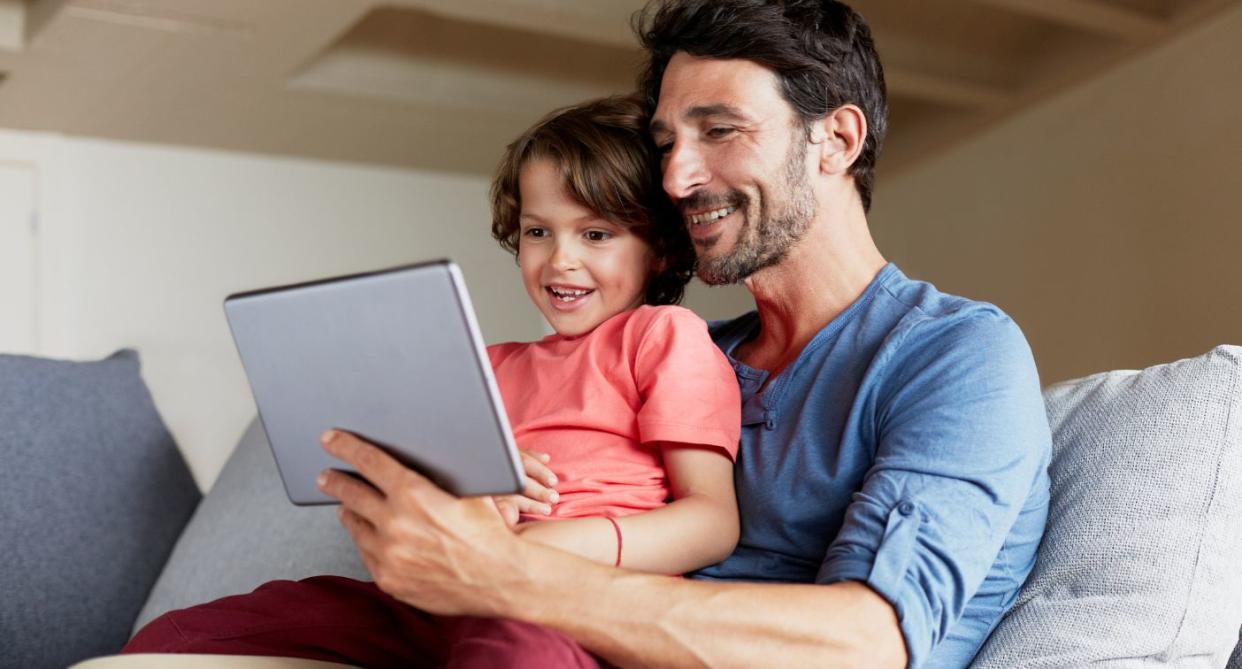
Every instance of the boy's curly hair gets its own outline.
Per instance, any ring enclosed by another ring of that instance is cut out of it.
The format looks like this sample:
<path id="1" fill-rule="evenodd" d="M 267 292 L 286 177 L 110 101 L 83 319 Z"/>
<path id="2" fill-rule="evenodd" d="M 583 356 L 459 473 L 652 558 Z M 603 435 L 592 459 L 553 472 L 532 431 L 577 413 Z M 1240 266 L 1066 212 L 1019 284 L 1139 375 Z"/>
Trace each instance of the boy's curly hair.
<path id="1" fill-rule="evenodd" d="M 662 269 L 648 280 L 644 302 L 649 305 L 678 304 L 683 297 L 685 286 L 695 271 L 696 255 L 681 217 L 663 192 L 659 154 L 648 134 L 646 109 L 636 96 L 611 96 L 551 112 L 507 147 L 491 186 L 492 236 L 515 257 L 519 252 L 521 200 L 519 179 L 522 167 L 532 160 L 549 159 L 560 168 L 568 194 L 580 204 L 608 220 L 628 228 L 649 244 Z"/>

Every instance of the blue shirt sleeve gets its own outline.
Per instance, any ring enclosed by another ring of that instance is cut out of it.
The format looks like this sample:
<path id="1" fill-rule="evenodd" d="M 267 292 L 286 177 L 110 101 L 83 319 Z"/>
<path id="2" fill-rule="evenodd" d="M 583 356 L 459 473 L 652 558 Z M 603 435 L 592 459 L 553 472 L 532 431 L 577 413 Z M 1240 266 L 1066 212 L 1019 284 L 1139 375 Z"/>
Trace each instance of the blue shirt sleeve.
<path id="1" fill-rule="evenodd" d="M 844 523 L 820 567 L 816 582 L 863 581 L 895 607 L 906 643 L 910 667 L 919 667 L 958 619 L 988 573 L 1050 453 L 1050 437 L 1035 364 L 1023 334 L 1008 317 L 989 305 L 961 314 L 920 319 L 907 328 L 900 343 L 893 346 L 873 395 L 876 444 L 874 463 L 846 511 Z"/>

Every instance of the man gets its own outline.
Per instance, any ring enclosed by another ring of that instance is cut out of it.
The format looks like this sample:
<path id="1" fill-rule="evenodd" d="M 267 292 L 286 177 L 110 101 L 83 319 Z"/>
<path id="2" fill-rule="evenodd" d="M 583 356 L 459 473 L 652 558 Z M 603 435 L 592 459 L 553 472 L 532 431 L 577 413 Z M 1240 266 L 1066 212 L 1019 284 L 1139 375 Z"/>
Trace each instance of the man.
<path id="1" fill-rule="evenodd" d="M 743 434 L 736 475 L 743 535 L 734 556 L 690 579 L 667 579 L 609 569 L 515 538 L 486 500 L 456 500 L 349 435 L 327 435 L 327 450 L 356 466 L 384 491 L 379 495 L 345 476 L 327 474 L 322 488 L 343 501 L 342 517 L 382 590 L 416 607 L 437 613 L 490 615 L 529 621 L 561 631 L 609 662 L 623 666 L 864 666 L 961 667 L 967 664 L 1015 597 L 1034 560 L 1046 517 L 1050 440 L 1033 360 L 1018 327 L 993 306 L 944 295 L 927 284 L 908 280 L 876 250 L 867 226 L 873 170 L 886 125 L 883 74 L 865 22 L 845 5 L 832 1 L 671 0 L 645 12 L 639 28 L 650 57 L 644 92 L 656 103 L 651 128 L 664 156 L 665 191 L 682 210 L 700 256 L 700 276 L 709 283 L 744 282 L 759 310 L 713 329 L 713 335 L 735 365 L 743 394 Z"/>
<path id="2" fill-rule="evenodd" d="M 683 214 L 698 252 L 701 278 L 712 284 L 743 282 L 755 298 L 758 311 L 713 327 L 713 336 L 734 365 L 743 395 L 743 430 L 735 477 L 742 525 L 739 547 L 727 561 L 685 579 L 614 570 L 523 539 L 508 528 L 491 499 L 458 500 L 351 434 L 325 433 L 324 448 L 357 468 L 376 488 L 336 472 L 324 472 L 320 488 L 342 501 L 341 516 L 379 588 L 404 604 L 393 616 L 418 617 L 418 611 L 504 618 L 566 636 L 597 657 L 618 666 L 964 667 L 1011 604 L 1034 561 L 1046 517 L 1050 441 L 1036 371 L 1026 341 L 1011 320 L 993 306 L 953 297 L 905 277 L 873 244 L 866 218 L 886 114 L 883 74 L 865 22 L 848 7 L 832 0 L 666 0 L 643 12 L 638 30 L 650 57 L 643 90 L 654 105 L 650 131 L 663 152 L 664 188 Z M 572 643 L 565 661 L 588 667 L 595 661 Z"/>

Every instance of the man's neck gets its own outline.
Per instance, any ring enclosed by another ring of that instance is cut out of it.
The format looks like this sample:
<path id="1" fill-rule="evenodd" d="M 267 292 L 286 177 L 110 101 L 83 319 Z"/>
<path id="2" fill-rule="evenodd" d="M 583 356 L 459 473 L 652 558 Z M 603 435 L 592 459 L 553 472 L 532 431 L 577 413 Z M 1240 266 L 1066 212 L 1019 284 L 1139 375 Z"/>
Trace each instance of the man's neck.
<path id="1" fill-rule="evenodd" d="M 860 207 L 847 207 L 835 212 L 823 207 L 808 231 L 780 264 L 757 272 L 744 282 L 756 301 L 761 327 L 757 337 L 740 345 L 734 352 L 735 357 L 750 366 L 777 374 L 795 359 L 815 335 L 853 303 L 887 263 L 872 240 L 865 216 Z"/>

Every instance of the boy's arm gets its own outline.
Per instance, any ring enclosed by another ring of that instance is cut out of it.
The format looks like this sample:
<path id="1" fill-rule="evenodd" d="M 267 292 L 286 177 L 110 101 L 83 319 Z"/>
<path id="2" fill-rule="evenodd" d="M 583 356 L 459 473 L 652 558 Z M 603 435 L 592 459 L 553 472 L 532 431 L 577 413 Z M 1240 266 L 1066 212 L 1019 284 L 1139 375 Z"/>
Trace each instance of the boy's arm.
<path id="1" fill-rule="evenodd" d="M 664 507 L 616 519 L 621 535 L 621 566 L 628 569 L 663 574 L 679 574 L 719 562 L 728 556 L 737 542 L 739 531 L 737 505 L 734 491 L 732 463 L 721 450 L 681 444 L 663 444 L 662 451 L 674 500 Z M 618 544 L 616 530 L 608 520 L 601 518 L 583 518 L 558 521 L 537 521 L 519 527 L 524 538 L 567 551 L 609 566 L 616 564 Z"/>

